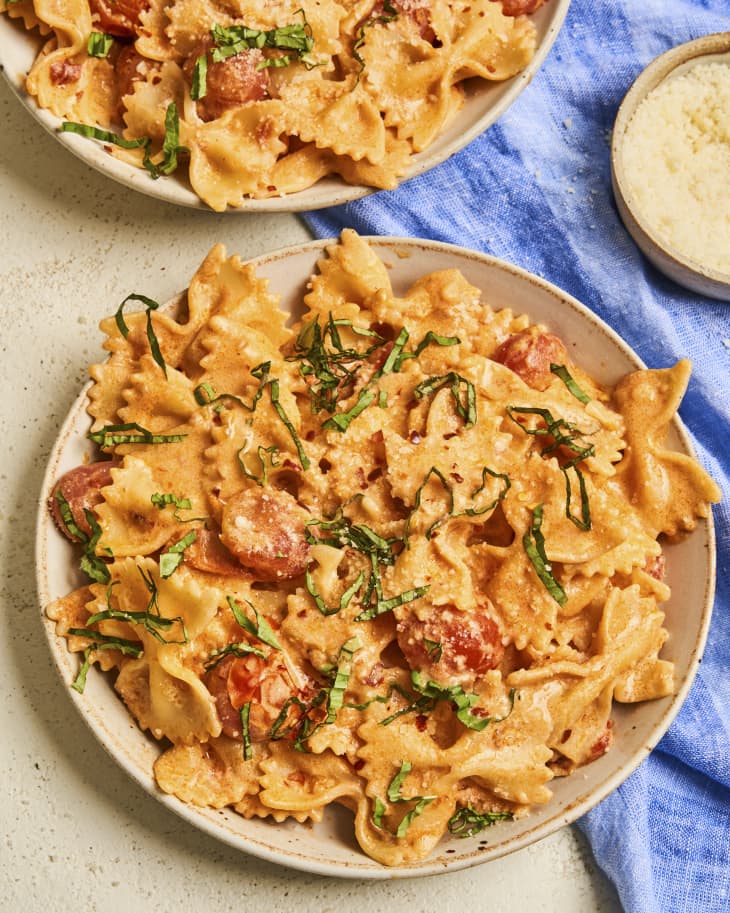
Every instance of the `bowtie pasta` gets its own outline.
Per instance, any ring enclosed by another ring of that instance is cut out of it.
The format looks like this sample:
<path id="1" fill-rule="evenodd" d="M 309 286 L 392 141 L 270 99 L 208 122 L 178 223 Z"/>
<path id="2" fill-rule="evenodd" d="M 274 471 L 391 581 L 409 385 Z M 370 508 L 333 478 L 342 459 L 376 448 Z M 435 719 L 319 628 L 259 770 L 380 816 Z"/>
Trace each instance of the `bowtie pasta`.
<path id="1" fill-rule="evenodd" d="M 220 2 L 216 0 L 0 0 L 0 9 L 40 33 L 44 43 L 25 85 L 38 104 L 64 121 L 63 128 L 106 143 L 111 153 L 149 171 L 153 177 L 173 172 L 185 159 L 193 191 L 215 211 L 240 206 L 244 200 L 297 193 L 333 173 L 351 184 L 393 189 L 407 172 L 413 155 L 428 148 L 463 102 L 468 78 L 502 81 L 522 71 L 535 54 L 536 29 L 528 17 L 544 0 L 284 0 Z"/>
<path id="2" fill-rule="evenodd" d="M 388 866 L 408 864 L 426 856 L 445 833 L 468 834 L 550 800 L 549 782 L 602 755 L 612 744 L 611 702 L 638 702 L 672 694 L 673 666 L 659 655 L 666 636 L 661 605 L 669 596 L 660 541 L 691 530 L 720 492 L 694 459 L 664 448 L 664 437 L 688 379 L 689 365 L 634 372 L 607 390 L 571 359 L 561 339 L 508 309 L 494 311 L 455 268 L 423 276 L 401 297 L 394 296 L 386 266 L 359 235 L 348 230 L 323 253 L 303 299 L 304 315 L 294 326 L 254 269 L 215 246 L 197 272 L 177 314 L 134 294 L 147 308 L 105 319 L 107 360 L 92 367 L 88 410 L 100 457 L 58 480 L 48 502 L 61 531 L 79 545 L 89 582 L 47 608 L 69 648 L 82 654 L 74 687 L 81 692 L 91 663 L 109 672 L 131 714 L 162 746 L 153 771 L 161 789 L 195 805 L 233 808 L 242 815 L 317 822 L 331 802 L 351 810 L 357 839 L 365 854 Z"/>

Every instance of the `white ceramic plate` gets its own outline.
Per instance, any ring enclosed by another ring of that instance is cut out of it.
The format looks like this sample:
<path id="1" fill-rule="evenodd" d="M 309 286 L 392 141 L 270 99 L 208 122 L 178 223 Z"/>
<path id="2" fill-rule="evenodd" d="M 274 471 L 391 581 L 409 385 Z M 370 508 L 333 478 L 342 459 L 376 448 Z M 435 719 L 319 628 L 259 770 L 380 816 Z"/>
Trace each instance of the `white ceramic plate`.
<path id="1" fill-rule="evenodd" d="M 146 172 L 116 159 L 105 151 L 102 144 L 70 133 L 59 133 L 60 119 L 41 109 L 24 89 L 25 77 L 33 62 L 40 46 L 37 37 L 25 31 L 18 22 L 0 14 L 0 65 L 16 94 L 38 121 L 68 149 L 92 167 L 123 184 L 155 198 L 192 208 L 209 209 L 192 190 L 183 175 L 186 171 L 154 180 Z M 488 84 L 480 80 L 471 80 L 463 108 L 450 122 L 447 128 L 426 151 L 415 156 L 412 166 L 404 180 L 429 170 L 453 155 L 487 129 L 502 114 L 529 83 L 548 53 L 566 16 L 570 0 L 551 0 L 532 17 L 538 30 L 538 47 L 534 58 L 525 70 L 506 82 Z M 303 191 L 282 197 L 257 200 L 245 200 L 240 208 L 229 208 L 227 212 L 287 212 L 311 210 L 344 203 L 374 192 L 370 187 L 349 185 L 336 176 L 330 176 Z"/>
<path id="2" fill-rule="evenodd" d="M 196 827 L 247 853 L 309 872 L 358 878 L 386 879 L 453 871 L 498 857 L 541 839 L 583 814 L 618 786 L 654 748 L 681 706 L 696 672 L 709 625 L 714 585 L 714 536 L 711 518 L 680 543 L 666 548 L 667 578 L 674 593 L 666 608 L 669 639 L 662 655 L 676 663 L 677 696 L 633 706 L 617 706 L 614 712 L 615 742 L 608 754 L 569 777 L 553 781 L 554 800 L 522 820 L 501 823 L 470 839 L 447 837 L 427 860 L 398 869 L 386 868 L 363 855 L 354 842 L 351 815 L 342 809 L 334 809 L 315 827 L 244 819 L 235 813 L 195 808 L 159 791 L 153 780 L 152 767 L 159 745 L 139 730 L 106 678 L 94 667 L 83 696 L 69 688 L 78 670 L 79 654 L 68 654 L 65 640 L 55 635 L 54 625 L 43 616 L 51 650 L 63 683 L 88 725 L 110 754 L 143 788 Z M 402 294 L 415 279 L 430 271 L 455 266 L 484 293 L 485 300 L 495 308 L 509 307 L 545 324 L 566 342 L 574 359 L 602 382 L 612 383 L 627 372 L 644 365 L 619 337 L 581 304 L 552 285 L 520 269 L 484 255 L 442 243 L 409 239 L 369 238 L 374 250 L 389 265 L 396 294 Z M 64 424 L 49 461 L 40 502 L 37 531 L 37 569 L 39 593 L 42 605 L 80 585 L 70 544 L 56 530 L 46 511 L 46 498 L 59 474 L 80 464 L 89 447 L 85 435 L 90 423 L 85 411 L 86 393 L 82 391 Z M 284 307 L 295 308 L 326 242 L 319 241 L 273 253 L 253 261 L 259 275 L 270 279 L 270 290 L 281 295 Z M 680 420 L 673 421 L 669 444 L 685 453 L 692 450 Z"/>

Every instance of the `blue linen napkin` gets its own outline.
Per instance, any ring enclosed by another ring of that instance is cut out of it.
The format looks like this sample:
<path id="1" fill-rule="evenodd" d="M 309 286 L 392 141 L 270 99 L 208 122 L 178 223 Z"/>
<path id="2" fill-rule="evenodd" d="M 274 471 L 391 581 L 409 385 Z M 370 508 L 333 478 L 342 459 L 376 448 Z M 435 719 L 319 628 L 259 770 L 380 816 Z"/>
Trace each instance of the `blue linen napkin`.
<path id="1" fill-rule="evenodd" d="M 699 675 L 682 710 L 655 751 L 619 789 L 579 821 L 598 862 L 616 886 L 626 913 L 717 913 L 730 911 L 730 444 L 730 305 L 689 293 L 662 276 L 642 256 L 621 224 L 612 199 L 609 157 L 610 134 L 618 107 L 636 76 L 655 57 L 673 46 L 709 33 L 730 30 L 730 1 L 722 0 L 573 0 L 560 36 L 535 79 L 497 123 L 447 163 L 390 191 L 335 208 L 304 215 L 318 237 L 333 237 L 347 226 L 366 234 L 424 237 L 463 245 L 503 258 L 542 276 L 576 296 L 616 330 L 651 367 L 664 367 L 685 356 L 694 362 L 694 373 L 680 413 L 691 430 L 700 460 L 723 489 L 723 502 L 715 511 L 718 546 L 718 581 L 712 626 Z"/>

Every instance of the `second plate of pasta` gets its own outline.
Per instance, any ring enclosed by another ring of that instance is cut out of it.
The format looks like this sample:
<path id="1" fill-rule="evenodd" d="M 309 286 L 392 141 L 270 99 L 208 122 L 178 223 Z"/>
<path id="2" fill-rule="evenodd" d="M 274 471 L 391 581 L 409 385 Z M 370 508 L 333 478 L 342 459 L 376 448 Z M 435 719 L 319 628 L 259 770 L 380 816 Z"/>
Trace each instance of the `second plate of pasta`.
<path id="1" fill-rule="evenodd" d="M 310 872 L 370 878 L 401 877 L 463 868 L 524 846 L 575 819 L 622 782 L 661 738 L 691 685 L 709 625 L 714 579 L 711 505 L 719 491 L 695 460 L 676 411 L 691 371 L 687 363 L 650 370 L 586 308 L 543 280 L 483 255 L 436 242 L 362 237 L 346 230 L 339 241 L 311 243 L 244 263 L 216 246 L 193 276 L 186 296 L 163 309 L 136 289 L 102 325 L 111 357 L 91 368 L 92 383 L 72 409 L 48 465 L 38 523 L 38 582 L 51 649 L 65 687 L 98 738 L 143 787 L 197 827 L 247 852 Z"/>
<path id="2" fill-rule="evenodd" d="M 480 0 L 476 4 L 449 0 L 360 0 L 353 2 L 284 0 L 275 4 L 243 2 L 233 6 L 177 0 L 169 4 L 136 0 L 111 5 L 104 0 L 64 0 L 58 3 L 0 0 L 0 64 L 7 79 L 34 116 L 70 150 L 101 172 L 144 193 L 180 205 L 224 211 L 296 211 L 338 204 L 380 189 L 392 189 L 403 180 L 434 167 L 476 137 L 500 116 L 530 81 L 552 45 L 567 12 L 568 0 Z"/>

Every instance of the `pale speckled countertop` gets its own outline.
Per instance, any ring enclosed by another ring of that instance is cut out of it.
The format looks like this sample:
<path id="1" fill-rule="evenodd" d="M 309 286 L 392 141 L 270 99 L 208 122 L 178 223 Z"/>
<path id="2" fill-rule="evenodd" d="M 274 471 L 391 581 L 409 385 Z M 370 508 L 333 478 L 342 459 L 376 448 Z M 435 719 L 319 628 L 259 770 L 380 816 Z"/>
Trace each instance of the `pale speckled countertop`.
<path id="1" fill-rule="evenodd" d="M 151 798 L 112 762 L 77 715 L 55 672 L 42 628 L 34 578 L 34 525 L 44 465 L 59 426 L 86 377 L 86 364 L 101 357 L 98 321 L 134 290 L 164 301 L 181 289 L 212 244 L 219 241 L 244 258 L 308 239 L 307 228 L 293 215 L 225 215 L 178 209 L 128 190 L 87 169 L 38 126 L 0 78 L 0 349 L 2 360 L 0 503 L 1 530 L 0 635 L 0 768 L 4 771 L 0 801 L 0 910 L 30 913 L 128 913 L 264 910 L 309 913 L 388 910 L 433 913 L 470 910 L 545 913 L 621 913 L 615 893 L 597 869 L 584 839 L 574 828 L 565 828 L 538 844 L 491 863 L 437 877 L 391 882 L 340 881 L 295 872 L 246 856 L 195 830 Z"/>

